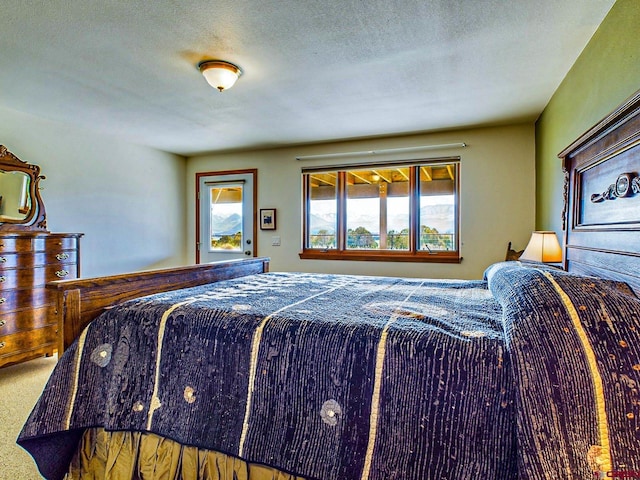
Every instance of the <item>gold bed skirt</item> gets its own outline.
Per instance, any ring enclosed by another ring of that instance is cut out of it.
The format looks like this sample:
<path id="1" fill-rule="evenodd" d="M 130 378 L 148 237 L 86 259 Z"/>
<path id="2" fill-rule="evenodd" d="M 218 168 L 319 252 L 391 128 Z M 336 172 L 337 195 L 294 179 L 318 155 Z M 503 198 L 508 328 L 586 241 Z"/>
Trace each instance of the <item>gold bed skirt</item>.
<path id="1" fill-rule="evenodd" d="M 137 432 L 108 432 L 100 428 L 93 428 L 85 431 L 65 479 L 70 480 L 88 479 L 115 480 L 286 480 L 305 480 L 301 477 L 281 472 L 275 469 L 261 465 L 251 464 L 237 458 L 217 452 L 184 445 L 154 434 Z"/>

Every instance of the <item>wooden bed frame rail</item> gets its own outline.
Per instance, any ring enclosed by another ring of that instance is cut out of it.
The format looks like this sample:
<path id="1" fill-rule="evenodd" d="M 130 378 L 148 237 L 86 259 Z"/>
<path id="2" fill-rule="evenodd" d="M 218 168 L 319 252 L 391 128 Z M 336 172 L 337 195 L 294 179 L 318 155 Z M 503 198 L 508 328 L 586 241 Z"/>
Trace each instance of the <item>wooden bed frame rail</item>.
<path id="1" fill-rule="evenodd" d="M 57 305 L 56 310 L 58 326 L 58 355 L 62 354 L 80 334 L 90 322 L 108 308 L 131 299 L 162 292 L 191 287 L 254 274 L 269 272 L 269 258 L 252 258 L 195 265 L 159 270 L 153 270 L 102 277 L 54 281 L 47 284 L 47 288 L 55 291 Z"/>

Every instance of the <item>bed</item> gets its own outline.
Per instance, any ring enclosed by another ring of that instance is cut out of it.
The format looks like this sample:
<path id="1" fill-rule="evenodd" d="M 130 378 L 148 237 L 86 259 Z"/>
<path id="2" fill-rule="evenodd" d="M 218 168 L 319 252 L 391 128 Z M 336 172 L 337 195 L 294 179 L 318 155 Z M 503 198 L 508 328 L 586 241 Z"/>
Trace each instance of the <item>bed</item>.
<path id="1" fill-rule="evenodd" d="M 640 93 L 632 97 L 560 154 L 565 175 L 565 269 L 514 260 L 490 265 L 480 280 L 444 280 L 277 272 L 270 272 L 267 258 L 91 279 L 52 282 L 58 301 L 61 358 L 18 439 L 46 478 L 154 478 L 279 480 L 396 479 L 528 479 L 640 477 L 640 206 Z"/>

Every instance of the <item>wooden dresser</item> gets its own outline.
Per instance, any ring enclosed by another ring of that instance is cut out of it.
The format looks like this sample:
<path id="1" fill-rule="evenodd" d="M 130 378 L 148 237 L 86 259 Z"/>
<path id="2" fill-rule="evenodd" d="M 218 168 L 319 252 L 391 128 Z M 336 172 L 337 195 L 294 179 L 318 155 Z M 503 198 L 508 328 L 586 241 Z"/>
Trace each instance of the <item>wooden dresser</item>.
<path id="1" fill-rule="evenodd" d="M 73 234 L 29 232 L 0 232 L 0 367 L 46 355 L 51 355 L 57 347 L 56 299 L 52 292 L 45 288 L 46 283 L 53 280 L 78 278 L 80 274 L 79 251 L 80 234 Z"/>
<path id="2" fill-rule="evenodd" d="M 79 241 L 82 234 L 52 233 L 48 231 L 45 206 L 41 196 L 39 184 L 45 177 L 40 174 L 40 166 L 22 161 L 7 149 L 4 145 L 0 145 L 0 367 L 28 360 L 45 355 L 51 355 L 58 347 L 56 304 L 55 295 L 45 288 L 46 283 L 54 280 L 78 278 L 80 273 Z"/>

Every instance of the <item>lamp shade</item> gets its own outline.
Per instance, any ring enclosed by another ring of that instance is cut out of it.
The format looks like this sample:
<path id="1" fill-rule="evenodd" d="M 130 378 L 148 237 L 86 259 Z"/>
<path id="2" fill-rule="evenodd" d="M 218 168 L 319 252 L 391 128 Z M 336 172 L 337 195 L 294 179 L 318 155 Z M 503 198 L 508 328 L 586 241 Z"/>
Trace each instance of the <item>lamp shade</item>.
<path id="1" fill-rule="evenodd" d="M 526 260 L 547 263 L 557 263 L 562 261 L 562 251 L 555 232 L 553 231 L 534 231 L 526 248 L 520 258 L 520 260 Z"/>
<path id="2" fill-rule="evenodd" d="M 208 83 L 213 87 L 221 91 L 231 88 L 242 73 L 240 68 L 228 62 L 216 60 L 202 61 L 198 66 L 198 67 Z"/>

